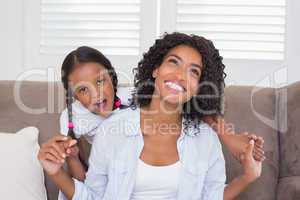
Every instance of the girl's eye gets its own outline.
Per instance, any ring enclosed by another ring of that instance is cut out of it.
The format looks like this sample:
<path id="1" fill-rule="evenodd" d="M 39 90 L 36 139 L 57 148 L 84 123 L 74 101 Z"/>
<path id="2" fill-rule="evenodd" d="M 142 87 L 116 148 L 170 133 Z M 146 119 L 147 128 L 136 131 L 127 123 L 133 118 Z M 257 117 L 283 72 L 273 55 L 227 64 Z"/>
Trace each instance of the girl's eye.
<path id="1" fill-rule="evenodd" d="M 84 94 L 88 92 L 88 88 L 86 87 L 81 87 L 79 90 L 80 93 Z"/>
<path id="2" fill-rule="evenodd" d="M 104 83 L 105 79 L 100 79 L 102 80 L 97 80 L 96 84 L 99 86 L 100 86 Z"/>

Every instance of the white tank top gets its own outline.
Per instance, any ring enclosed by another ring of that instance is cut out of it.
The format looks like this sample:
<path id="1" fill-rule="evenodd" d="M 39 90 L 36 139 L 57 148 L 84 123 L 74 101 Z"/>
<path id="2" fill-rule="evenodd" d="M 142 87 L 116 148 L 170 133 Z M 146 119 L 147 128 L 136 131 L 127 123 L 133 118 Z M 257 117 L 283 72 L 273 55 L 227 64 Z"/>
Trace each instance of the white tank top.
<path id="1" fill-rule="evenodd" d="M 181 167 L 180 161 L 170 165 L 164 166 L 153 166 L 146 163 L 139 159 L 138 164 L 136 178 L 135 186 L 133 192 L 131 196 L 131 200 L 177 200 L 177 195 L 179 179 L 180 165 Z"/>

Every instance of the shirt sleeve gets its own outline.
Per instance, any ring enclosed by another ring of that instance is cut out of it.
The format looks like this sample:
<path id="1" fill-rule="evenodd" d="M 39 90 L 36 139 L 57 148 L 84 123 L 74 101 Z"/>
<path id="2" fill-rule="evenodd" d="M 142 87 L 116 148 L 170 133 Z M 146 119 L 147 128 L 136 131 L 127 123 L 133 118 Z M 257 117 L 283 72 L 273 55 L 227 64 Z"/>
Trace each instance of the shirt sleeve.
<path id="1" fill-rule="evenodd" d="M 107 142 L 104 141 L 105 135 L 100 133 L 95 136 L 92 147 L 91 154 L 89 160 L 89 168 L 87 173 L 86 178 L 84 183 L 74 179 L 75 185 L 75 192 L 73 196 L 73 200 L 100 200 L 104 198 L 104 194 L 107 186 L 108 179 L 108 175 L 107 170 L 108 160 L 105 153 L 106 147 Z"/>
<path id="2" fill-rule="evenodd" d="M 222 150 L 222 147 L 218 138 L 216 134 L 214 133 L 210 135 L 214 136 L 213 137 L 213 142 L 210 155 L 209 162 L 208 170 L 204 181 L 204 185 L 202 193 L 202 200 L 223 200 L 224 196 L 224 191 L 226 184 L 225 185 L 226 177 L 225 162 Z"/>

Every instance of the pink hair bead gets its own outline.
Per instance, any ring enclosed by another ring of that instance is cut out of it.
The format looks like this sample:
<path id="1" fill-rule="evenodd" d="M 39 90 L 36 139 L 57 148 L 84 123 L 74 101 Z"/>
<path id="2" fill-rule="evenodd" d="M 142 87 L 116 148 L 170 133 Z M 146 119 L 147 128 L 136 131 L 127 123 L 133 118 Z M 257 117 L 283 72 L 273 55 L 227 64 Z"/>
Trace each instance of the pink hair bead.
<path id="1" fill-rule="evenodd" d="M 121 100 L 119 99 L 115 101 L 115 107 L 118 108 L 121 106 Z"/>
<path id="2" fill-rule="evenodd" d="M 74 128 L 74 124 L 71 122 L 68 123 L 68 128 Z"/>

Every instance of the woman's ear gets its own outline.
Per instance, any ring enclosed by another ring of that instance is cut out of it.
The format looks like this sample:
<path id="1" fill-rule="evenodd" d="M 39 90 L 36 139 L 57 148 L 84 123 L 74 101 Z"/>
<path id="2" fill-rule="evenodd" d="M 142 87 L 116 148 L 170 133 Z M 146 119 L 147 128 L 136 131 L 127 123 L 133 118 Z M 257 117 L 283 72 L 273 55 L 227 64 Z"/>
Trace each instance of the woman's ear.
<path id="1" fill-rule="evenodd" d="M 153 70 L 152 75 L 153 78 L 156 78 L 158 73 L 158 68 L 157 68 Z"/>

